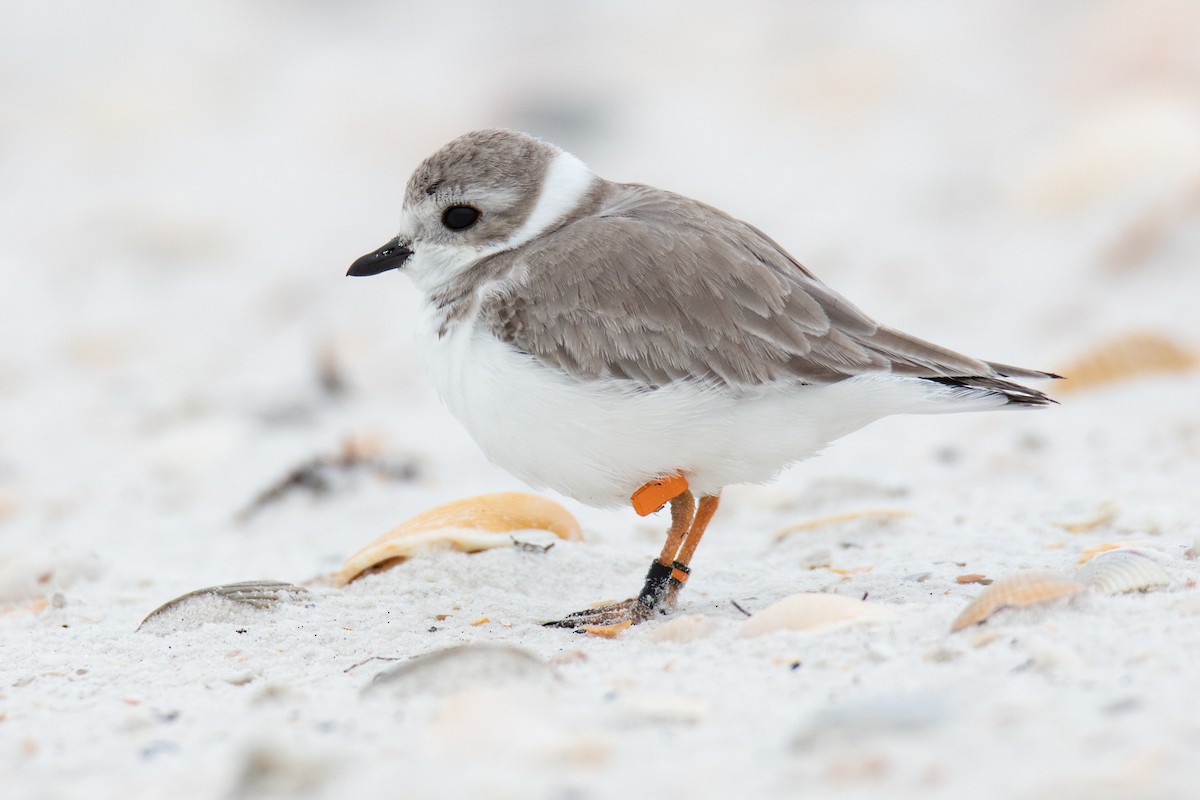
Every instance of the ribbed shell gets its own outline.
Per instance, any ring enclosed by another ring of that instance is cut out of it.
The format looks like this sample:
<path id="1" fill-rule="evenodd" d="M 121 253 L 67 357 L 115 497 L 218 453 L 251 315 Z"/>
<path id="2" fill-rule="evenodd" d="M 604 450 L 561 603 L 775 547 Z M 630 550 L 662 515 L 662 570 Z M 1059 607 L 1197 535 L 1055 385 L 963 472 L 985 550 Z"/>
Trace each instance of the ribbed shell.
<path id="1" fill-rule="evenodd" d="M 1074 595 L 1083 590 L 1083 585 L 1071 579 L 1054 573 L 1039 571 L 1028 571 L 1017 573 L 998 579 L 977 596 L 952 623 L 951 629 L 952 633 L 985 621 L 996 612 L 1004 608 L 1030 606 Z"/>
<path id="2" fill-rule="evenodd" d="M 1148 556 L 1133 550 L 1111 550 L 1098 555 L 1079 568 L 1076 574 L 1077 581 L 1107 594 L 1118 594 L 1137 591 L 1144 591 L 1169 585 L 1173 577 L 1167 570 Z"/>

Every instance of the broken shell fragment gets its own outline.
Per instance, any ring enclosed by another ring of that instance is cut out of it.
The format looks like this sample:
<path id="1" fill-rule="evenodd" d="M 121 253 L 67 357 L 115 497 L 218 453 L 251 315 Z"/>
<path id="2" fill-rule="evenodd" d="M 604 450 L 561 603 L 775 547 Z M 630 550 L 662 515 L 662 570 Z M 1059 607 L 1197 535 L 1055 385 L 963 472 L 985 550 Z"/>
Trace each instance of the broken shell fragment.
<path id="1" fill-rule="evenodd" d="M 417 656 L 397 666 L 377 674 L 364 691 L 373 692 L 386 689 L 399 695 L 426 693 L 441 695 L 482 687 L 495 687 L 515 684 L 542 685 L 551 684 L 557 680 L 557 672 L 535 654 L 523 649 L 506 645 L 480 643 L 455 646 Z"/>
<path id="2" fill-rule="evenodd" d="M 839 595 L 815 593 L 799 593 L 790 596 L 752 615 L 740 625 L 739 635 L 743 637 L 756 636 L 780 630 L 819 632 L 831 630 L 850 625 L 877 622 L 890 619 L 896 615 L 895 609 L 881 604 L 867 602 Z"/>
<path id="3" fill-rule="evenodd" d="M 288 583 L 269 580 L 255 580 L 215 586 L 192 591 L 166 602 L 146 616 L 139 625 L 139 629 L 152 619 L 193 599 L 207 596 L 220 598 L 259 609 L 264 609 L 281 602 L 297 602 L 301 595 L 309 593 L 305 588 Z"/>
<path id="4" fill-rule="evenodd" d="M 348 558 L 333 578 L 335 585 L 344 586 L 370 569 L 390 567 L 424 548 L 442 546 L 466 552 L 472 552 L 513 545 L 514 540 L 550 534 L 550 540 L 580 541 L 583 537 L 579 523 L 563 506 L 551 500 L 527 493 L 510 492 L 475 496 L 443 504 L 413 517 L 388 531 Z"/>
<path id="5" fill-rule="evenodd" d="M 1104 343 L 1084 355 L 1074 363 L 1065 366 L 1060 372 L 1069 379 L 1060 390 L 1069 391 L 1101 385 L 1153 373 L 1169 373 L 1185 371 L 1200 366 L 1200 357 L 1194 352 L 1160 334 L 1149 332 L 1131 332 Z"/>
<path id="6" fill-rule="evenodd" d="M 1078 565 L 1083 565 L 1100 555 L 1107 552 L 1128 547 L 1137 543 L 1131 541 L 1122 541 L 1118 542 L 1103 543 L 1086 548 L 1082 551 L 1078 560 Z"/>
<path id="7" fill-rule="evenodd" d="M 998 579 L 971 602 L 952 623 L 951 631 L 956 632 L 972 625 L 982 623 L 1002 608 L 1031 606 L 1074 595 L 1082 590 L 1082 584 L 1058 574 L 1040 571 L 1025 571 Z"/>
<path id="8" fill-rule="evenodd" d="M 1151 558 L 1135 550 L 1119 549 L 1099 554 L 1078 569 L 1076 575 L 1077 581 L 1107 594 L 1117 594 L 1139 591 L 1143 592 L 1169 585 L 1172 579 L 1171 574 Z"/>
<path id="9" fill-rule="evenodd" d="M 865 521 L 882 526 L 895 520 L 910 516 L 914 512 L 903 508 L 869 508 L 824 516 L 803 521 L 775 531 L 771 536 L 772 543 L 778 543 L 797 533 L 805 533 L 828 526 L 834 526 L 849 522 Z"/>
<path id="10" fill-rule="evenodd" d="M 687 615 L 674 618 L 656 627 L 650 635 L 651 640 L 657 642 L 665 642 L 686 643 L 706 638 L 717 632 L 722 626 L 720 620 L 706 615 Z"/>

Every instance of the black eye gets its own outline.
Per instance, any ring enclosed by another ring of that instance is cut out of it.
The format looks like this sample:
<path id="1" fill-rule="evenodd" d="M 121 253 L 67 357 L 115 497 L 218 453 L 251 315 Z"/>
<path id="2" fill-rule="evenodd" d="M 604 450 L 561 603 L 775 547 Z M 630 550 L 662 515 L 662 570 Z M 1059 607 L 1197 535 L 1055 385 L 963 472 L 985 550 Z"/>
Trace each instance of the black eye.
<path id="1" fill-rule="evenodd" d="M 476 209 L 469 206 L 457 205 L 448 208 L 443 212 L 442 221 L 444 226 L 455 231 L 467 229 L 477 222 L 481 213 Z"/>

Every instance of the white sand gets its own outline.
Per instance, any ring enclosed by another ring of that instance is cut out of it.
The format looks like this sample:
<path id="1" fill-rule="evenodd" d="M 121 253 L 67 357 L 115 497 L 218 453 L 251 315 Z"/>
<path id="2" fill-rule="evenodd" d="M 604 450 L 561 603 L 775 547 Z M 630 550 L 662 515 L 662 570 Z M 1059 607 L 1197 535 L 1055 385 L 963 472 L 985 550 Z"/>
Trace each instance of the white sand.
<path id="1" fill-rule="evenodd" d="M 570 505 L 588 538 L 546 552 L 433 553 L 340 590 L 314 587 L 304 602 L 260 610 L 202 598 L 136 629 L 152 608 L 191 589 L 254 578 L 305 582 L 403 518 L 452 498 L 523 487 L 488 464 L 432 396 L 409 338 L 416 295 L 400 275 L 346 281 L 348 262 L 391 237 L 402 181 L 416 161 L 456 133 L 493 124 L 528 129 L 575 151 L 604 176 L 661 184 L 720 205 L 766 229 L 832 285 L 886 322 L 982 357 L 1052 369 L 1128 330 L 1153 330 L 1200 348 L 1200 49 L 1200 8 L 1189 2 L 903 4 L 887 5 L 506 4 L 442 6 L 248 4 L 230 1 L 187 4 L 8 4 L 0 33 L 0 587 L 0 797 L 14 798 L 409 797 L 549 798 L 652 797 L 1195 797 L 1200 790 L 1200 566 L 1184 554 L 1200 537 L 1200 375 L 1152 376 L 1062 395 L 1063 406 L 1045 412 L 886 420 L 785 473 L 773 487 L 731 487 L 700 553 L 676 618 L 702 614 L 708 621 L 647 623 L 613 640 L 540 628 L 539 621 L 637 589 L 666 522 Z M 1003 612 L 983 626 L 951 635 L 950 623 L 982 587 L 955 578 L 1042 569 L 1070 574 L 1085 548 L 1127 540 L 1156 553 L 1173 579 L 1166 589 Z M 386 457 L 419 465 L 419 480 L 389 483 L 365 473 L 337 477 L 325 497 L 290 496 L 241 523 L 234 518 L 257 493 L 309 458 L 336 453 L 349 436 L 374 441 Z M 739 637 L 742 615 L 804 590 L 864 597 L 896 612 L 869 625 Z M 368 692 L 374 676 L 412 657 L 468 642 L 518 646 L 539 663 L 503 652 L 422 668 Z M 832 522 L 774 541 L 773 532 L 833 513 L 902 508 L 910 515 Z M 314 377 L 325 353 L 339 366 L 348 390 L 330 398 Z M 668 624 L 698 639 L 662 642 Z"/>

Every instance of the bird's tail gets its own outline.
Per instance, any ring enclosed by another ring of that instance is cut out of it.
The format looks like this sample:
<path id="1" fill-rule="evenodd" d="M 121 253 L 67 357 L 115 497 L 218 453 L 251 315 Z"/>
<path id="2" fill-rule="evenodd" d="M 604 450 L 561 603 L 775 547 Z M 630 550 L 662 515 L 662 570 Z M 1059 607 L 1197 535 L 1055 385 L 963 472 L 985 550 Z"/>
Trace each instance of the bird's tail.
<path id="1" fill-rule="evenodd" d="M 986 362 L 994 371 L 994 375 L 988 376 L 930 377 L 925 379 L 943 385 L 970 390 L 981 390 L 989 394 L 1003 397 L 1008 405 L 1023 407 L 1038 407 L 1058 403 L 1041 391 L 1031 388 L 1006 378 L 1014 378 L 1038 380 L 1051 379 L 1059 379 L 1063 377 L 1053 373 L 1016 367 L 992 362 Z"/>

